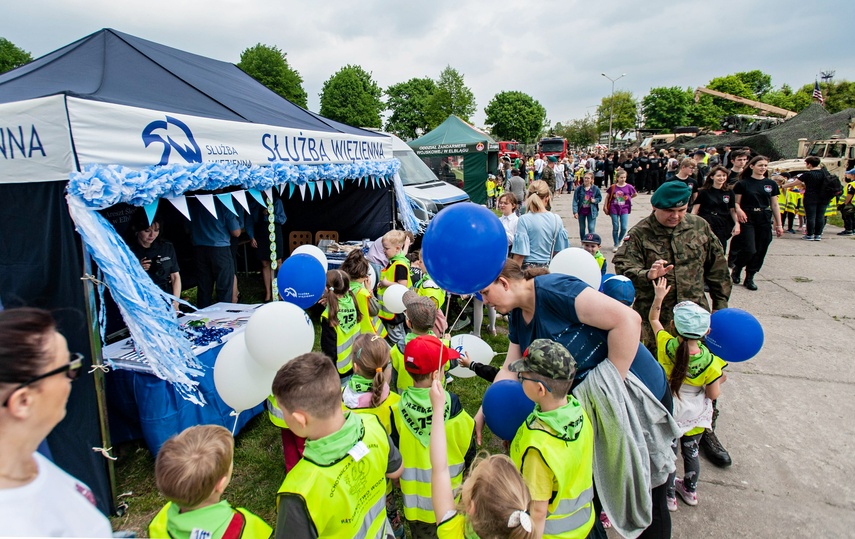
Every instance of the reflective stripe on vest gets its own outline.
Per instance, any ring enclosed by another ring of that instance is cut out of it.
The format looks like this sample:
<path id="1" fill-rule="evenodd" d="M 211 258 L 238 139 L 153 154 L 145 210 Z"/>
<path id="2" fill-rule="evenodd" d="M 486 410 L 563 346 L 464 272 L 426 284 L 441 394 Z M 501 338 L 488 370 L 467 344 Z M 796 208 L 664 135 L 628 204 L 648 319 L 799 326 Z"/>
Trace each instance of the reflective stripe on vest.
<path id="1" fill-rule="evenodd" d="M 403 255 L 399 254 L 390 259 L 390 264 L 381 271 L 379 279 L 392 282 L 396 282 L 395 278 L 396 268 L 402 265 L 407 271 L 407 279 L 406 288 L 412 288 L 412 282 L 409 270 L 409 264 L 407 259 Z M 395 316 L 394 314 L 385 310 L 382 300 L 387 287 L 383 287 L 378 284 L 377 291 L 377 296 L 380 303 L 380 308 L 379 317 L 384 320 L 392 320 Z"/>
<path id="2" fill-rule="evenodd" d="M 284 416 L 281 410 L 276 403 L 275 398 L 271 393 L 265 403 L 265 407 L 267 410 L 269 420 L 276 426 L 284 429 L 288 428 L 286 423 L 284 421 Z"/>
<path id="3" fill-rule="evenodd" d="M 404 505 L 404 514 L 407 520 L 434 523 L 435 519 L 431 501 L 431 491 L 429 447 L 424 447 L 408 428 L 400 412 L 400 406 L 392 409 L 395 427 L 399 435 L 399 449 L 403 458 L 404 472 L 399 481 Z M 464 410 L 446 422 L 447 450 L 452 489 L 458 491 L 461 486 L 465 467 L 465 456 L 470 446 L 474 429 L 474 421 Z"/>
<path id="4" fill-rule="evenodd" d="M 304 456 L 286 476 L 277 495 L 277 506 L 279 497 L 286 495 L 296 495 L 302 498 L 319 537 L 350 539 L 356 537 L 381 538 L 387 533 L 386 504 L 386 474 L 390 449 L 386 432 L 376 418 L 366 414 L 357 416 L 363 421 L 364 433 L 361 441 L 368 449 L 367 453 L 357 461 L 348 453 L 339 461 L 327 466 L 319 466 Z"/>
<path id="5" fill-rule="evenodd" d="M 588 416 L 582 411 L 583 423 L 578 437 L 572 441 L 565 440 L 537 428 L 530 428 L 528 424 L 523 424 L 519 429 L 511 444 L 510 455 L 518 469 L 523 470 L 523 462 L 529 451 L 537 451 L 553 474 L 558 486 L 548 507 L 544 537 L 555 537 L 581 539 L 587 536 L 594 524 L 593 495 L 593 430 Z M 571 396 L 568 405 L 582 406 Z"/>
<path id="6" fill-rule="evenodd" d="M 338 324 L 334 326 L 336 334 L 336 368 L 341 375 L 351 370 L 352 366 L 351 355 L 353 343 L 360 334 L 360 325 L 357 320 L 357 308 L 352 295 L 349 293 L 338 299 L 339 309 L 337 315 L 337 320 Z M 321 318 L 329 320 L 328 306 L 322 313 Z"/>

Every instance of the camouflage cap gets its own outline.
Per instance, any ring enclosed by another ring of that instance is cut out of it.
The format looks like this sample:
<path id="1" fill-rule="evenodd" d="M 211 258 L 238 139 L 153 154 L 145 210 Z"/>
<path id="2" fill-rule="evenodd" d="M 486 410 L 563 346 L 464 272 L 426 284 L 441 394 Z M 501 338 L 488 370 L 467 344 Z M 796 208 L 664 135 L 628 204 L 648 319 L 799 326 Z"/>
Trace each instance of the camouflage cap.
<path id="1" fill-rule="evenodd" d="M 546 339 L 536 339 L 531 343 L 521 359 L 513 363 L 509 367 L 510 372 L 532 372 L 554 380 L 573 380 L 576 370 L 576 363 L 572 355 L 562 344 Z"/>

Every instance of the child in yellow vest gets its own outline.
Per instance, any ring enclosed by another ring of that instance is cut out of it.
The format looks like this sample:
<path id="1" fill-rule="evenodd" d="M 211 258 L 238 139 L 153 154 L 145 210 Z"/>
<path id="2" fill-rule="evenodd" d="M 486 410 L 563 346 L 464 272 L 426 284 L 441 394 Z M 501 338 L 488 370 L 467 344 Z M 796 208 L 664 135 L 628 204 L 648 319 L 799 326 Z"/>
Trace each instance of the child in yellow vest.
<path id="1" fill-rule="evenodd" d="M 562 344 L 546 339 L 535 339 L 521 358 L 509 366 L 510 372 L 516 372 L 526 396 L 536 403 L 535 409 L 518 430 L 510 446 L 510 457 L 520 470 L 531 491 L 532 501 L 531 515 L 536 533 L 545 537 L 586 538 L 595 524 L 595 515 L 593 503 L 593 430 L 590 420 L 578 400 L 569 393 L 576 371 L 576 363 L 569 351 Z"/>
<path id="2" fill-rule="evenodd" d="M 483 453 L 477 457 L 467 478 L 462 485 L 459 505 L 455 499 L 448 463 L 446 428 L 432 428 L 430 437 L 431 499 L 436 525 L 436 533 L 439 539 L 465 539 L 467 522 L 478 537 L 526 539 L 532 539 L 536 536 L 531 516 L 531 498 L 528 487 L 512 461 L 505 455 L 487 455 Z M 446 393 L 439 379 L 435 379 L 429 393 L 432 410 L 432 426 L 444 426 L 445 416 Z"/>
<path id="3" fill-rule="evenodd" d="M 340 269 L 346 273 L 350 280 L 350 288 L 357 300 L 357 309 L 361 313 L 360 330 L 361 334 L 375 334 L 384 338 L 388 335 L 379 316 L 379 303 L 373 294 L 370 284 L 369 272 L 370 264 L 360 249 L 356 249 L 349 254 L 342 264 Z"/>
<path id="4" fill-rule="evenodd" d="M 405 312 L 406 324 L 409 331 L 406 335 L 404 344 L 399 343 L 393 346 L 391 351 L 392 377 L 392 384 L 398 394 L 413 386 L 413 378 L 407 371 L 405 365 L 405 345 L 419 336 L 425 335 L 436 336 L 433 330 L 435 323 L 436 316 L 439 312 L 431 299 L 426 297 L 408 294 L 404 298 L 406 308 Z M 444 346 L 449 346 L 449 341 L 443 340 Z"/>
<path id="5" fill-rule="evenodd" d="M 403 342 L 406 332 L 403 325 L 404 319 L 403 314 L 394 314 L 385 309 L 382 300 L 386 289 L 394 284 L 400 284 L 409 289 L 412 285 L 409 262 L 406 256 L 409 245 L 407 234 L 400 230 L 393 230 L 386 233 L 381 239 L 383 251 L 388 263 L 383 269 L 378 277 L 377 296 L 380 302 L 380 316 L 388 333 L 390 344 Z"/>
<path id="6" fill-rule="evenodd" d="M 323 296 L 326 306 L 320 318 L 321 332 L 321 349 L 333 362 L 340 376 L 342 388 L 353 373 L 351 358 L 351 352 L 353 343 L 360 334 L 360 323 L 362 319 L 362 313 L 358 310 L 356 297 L 350 287 L 350 281 L 346 273 L 340 270 L 335 269 L 327 271 L 326 290 Z"/>
<path id="7" fill-rule="evenodd" d="M 377 418 L 370 414 L 361 414 L 343 410 L 340 384 L 336 369 L 324 354 L 308 353 L 293 359 L 281 367 L 274 378 L 272 388 L 276 401 L 289 428 L 307 440 L 303 457 L 286 476 L 277 494 L 278 515 L 276 529 L 276 538 L 299 537 L 382 537 L 391 532 L 386 515 L 386 479 L 397 479 L 403 471 L 400 454 Z"/>
<path id="8" fill-rule="evenodd" d="M 391 370 L 390 347 L 381 337 L 374 335 L 359 335 L 353 347 L 353 364 L 354 374 L 345 387 L 342 396 L 345 406 L 353 412 L 375 415 L 389 435 L 392 431 L 392 410 L 398 403 L 401 397 L 390 391 L 389 380 Z M 402 517 L 399 513 L 393 495 L 391 481 L 387 481 L 386 498 L 386 512 L 396 537 L 403 537 Z"/>
<path id="9" fill-rule="evenodd" d="M 403 392 L 398 406 L 393 409 L 393 430 L 392 439 L 400 450 L 404 465 L 400 486 L 404 502 L 404 515 L 409 522 L 412 537 L 436 537 L 435 519 L 431 504 L 431 488 L 429 443 L 431 430 L 432 410 L 429 394 L 431 384 L 448 361 L 460 357 L 457 352 L 448 348 L 435 336 L 419 336 L 409 342 L 404 350 L 406 371 L 412 376 L 414 385 Z M 470 466 L 475 454 L 474 421 L 462 407 L 457 396 L 446 392 L 447 398 L 443 411 L 448 442 L 448 459 L 453 488 L 461 486 L 464 470 Z"/>
<path id="10" fill-rule="evenodd" d="M 485 182 L 486 188 L 487 203 L 487 207 L 491 209 L 494 207 L 494 203 L 496 183 L 495 176 L 490 174 Z"/>
<path id="11" fill-rule="evenodd" d="M 700 468 L 698 454 L 698 443 L 706 428 L 711 428 L 713 413 L 713 402 L 720 395 L 720 384 L 725 378 L 722 371 L 727 365 L 722 359 L 712 354 L 700 340 L 710 332 L 710 313 L 692 301 L 684 301 L 675 305 L 671 329 L 677 336 L 665 330 L 659 319 L 663 299 L 670 290 L 664 277 L 654 281 L 654 300 L 649 312 L 648 319 L 656 336 L 657 348 L 657 359 L 665 371 L 674 400 L 673 416 L 683 434 L 679 441 L 684 463 L 684 479 L 677 479 L 675 472 L 670 474 L 666 493 L 669 510 L 677 511 L 676 495 L 680 496 L 687 505 L 694 506 L 698 504 L 697 485 Z"/>
<path id="12" fill-rule="evenodd" d="M 168 539 L 197 539 L 202 537 L 212 539 L 265 539 L 271 536 L 273 529 L 257 516 L 243 508 L 234 508 L 225 500 L 220 500 L 232 476 L 234 440 L 230 432 L 222 426 L 210 425 L 191 426 L 165 442 L 158 453 L 155 464 L 155 478 L 158 489 L 169 501 L 153 519 L 148 528 L 149 537 Z"/>
<path id="13" fill-rule="evenodd" d="M 843 193 L 839 198 L 839 204 L 837 208 L 841 213 L 844 226 L 844 230 L 836 235 L 845 236 L 855 235 L 855 206 L 853 206 L 853 198 L 855 198 L 855 168 L 845 172 L 845 177 L 846 183 Z"/>
<path id="14" fill-rule="evenodd" d="M 601 238 L 597 233 L 588 233 L 581 239 L 582 247 L 585 251 L 589 252 L 595 259 L 600 267 L 601 275 L 605 275 L 607 271 L 607 262 L 602 254 L 600 250 Z"/>

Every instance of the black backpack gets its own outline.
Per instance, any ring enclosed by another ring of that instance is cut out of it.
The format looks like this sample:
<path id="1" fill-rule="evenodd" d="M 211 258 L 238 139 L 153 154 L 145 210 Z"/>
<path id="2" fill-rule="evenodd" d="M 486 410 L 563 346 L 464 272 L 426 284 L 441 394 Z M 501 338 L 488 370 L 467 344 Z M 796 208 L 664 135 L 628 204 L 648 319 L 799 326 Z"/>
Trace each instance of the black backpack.
<path id="1" fill-rule="evenodd" d="M 820 195 L 822 200 L 833 200 L 840 196 L 843 192 L 843 186 L 838 177 L 829 173 L 827 169 L 822 168 L 823 174 L 823 181 Z"/>

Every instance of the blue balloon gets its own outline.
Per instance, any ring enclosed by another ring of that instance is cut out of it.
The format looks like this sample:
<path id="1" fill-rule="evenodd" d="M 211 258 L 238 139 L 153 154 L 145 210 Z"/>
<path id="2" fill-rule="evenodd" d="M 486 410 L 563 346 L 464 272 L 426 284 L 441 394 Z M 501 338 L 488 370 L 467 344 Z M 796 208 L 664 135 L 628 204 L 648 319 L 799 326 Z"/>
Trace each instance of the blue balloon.
<path id="1" fill-rule="evenodd" d="M 486 391 L 483 398 L 482 407 L 486 424 L 492 432 L 502 439 L 509 441 L 513 439 L 517 431 L 534 409 L 535 403 L 526 396 L 520 383 L 514 380 L 502 380 L 491 385 Z"/>
<path id="2" fill-rule="evenodd" d="M 726 308 L 713 313 L 710 320 L 710 332 L 705 339 L 705 343 L 711 352 L 728 362 L 741 362 L 749 360 L 759 352 L 764 342 L 764 332 L 758 320 L 751 314 L 743 310 L 735 308 Z"/>
<path id="3" fill-rule="evenodd" d="M 284 260 L 278 272 L 277 279 L 277 285 L 280 296 L 283 301 L 292 303 L 304 309 L 311 307 L 319 301 L 324 292 L 326 280 L 326 272 L 321 263 L 311 255 L 299 253 L 291 256 Z"/>
<path id="4" fill-rule="evenodd" d="M 607 273 L 602 276 L 601 283 L 599 289 L 600 292 L 603 292 L 603 283 L 610 278 L 615 276 L 615 274 L 611 273 Z"/>
<path id="5" fill-rule="evenodd" d="M 482 206 L 471 203 L 461 203 L 443 209 L 431 221 L 425 233 L 422 244 L 422 254 L 427 271 L 438 286 L 455 294 L 470 294 L 482 290 L 493 282 L 502 271 L 507 257 L 507 237 L 503 226 L 494 213 Z"/>

